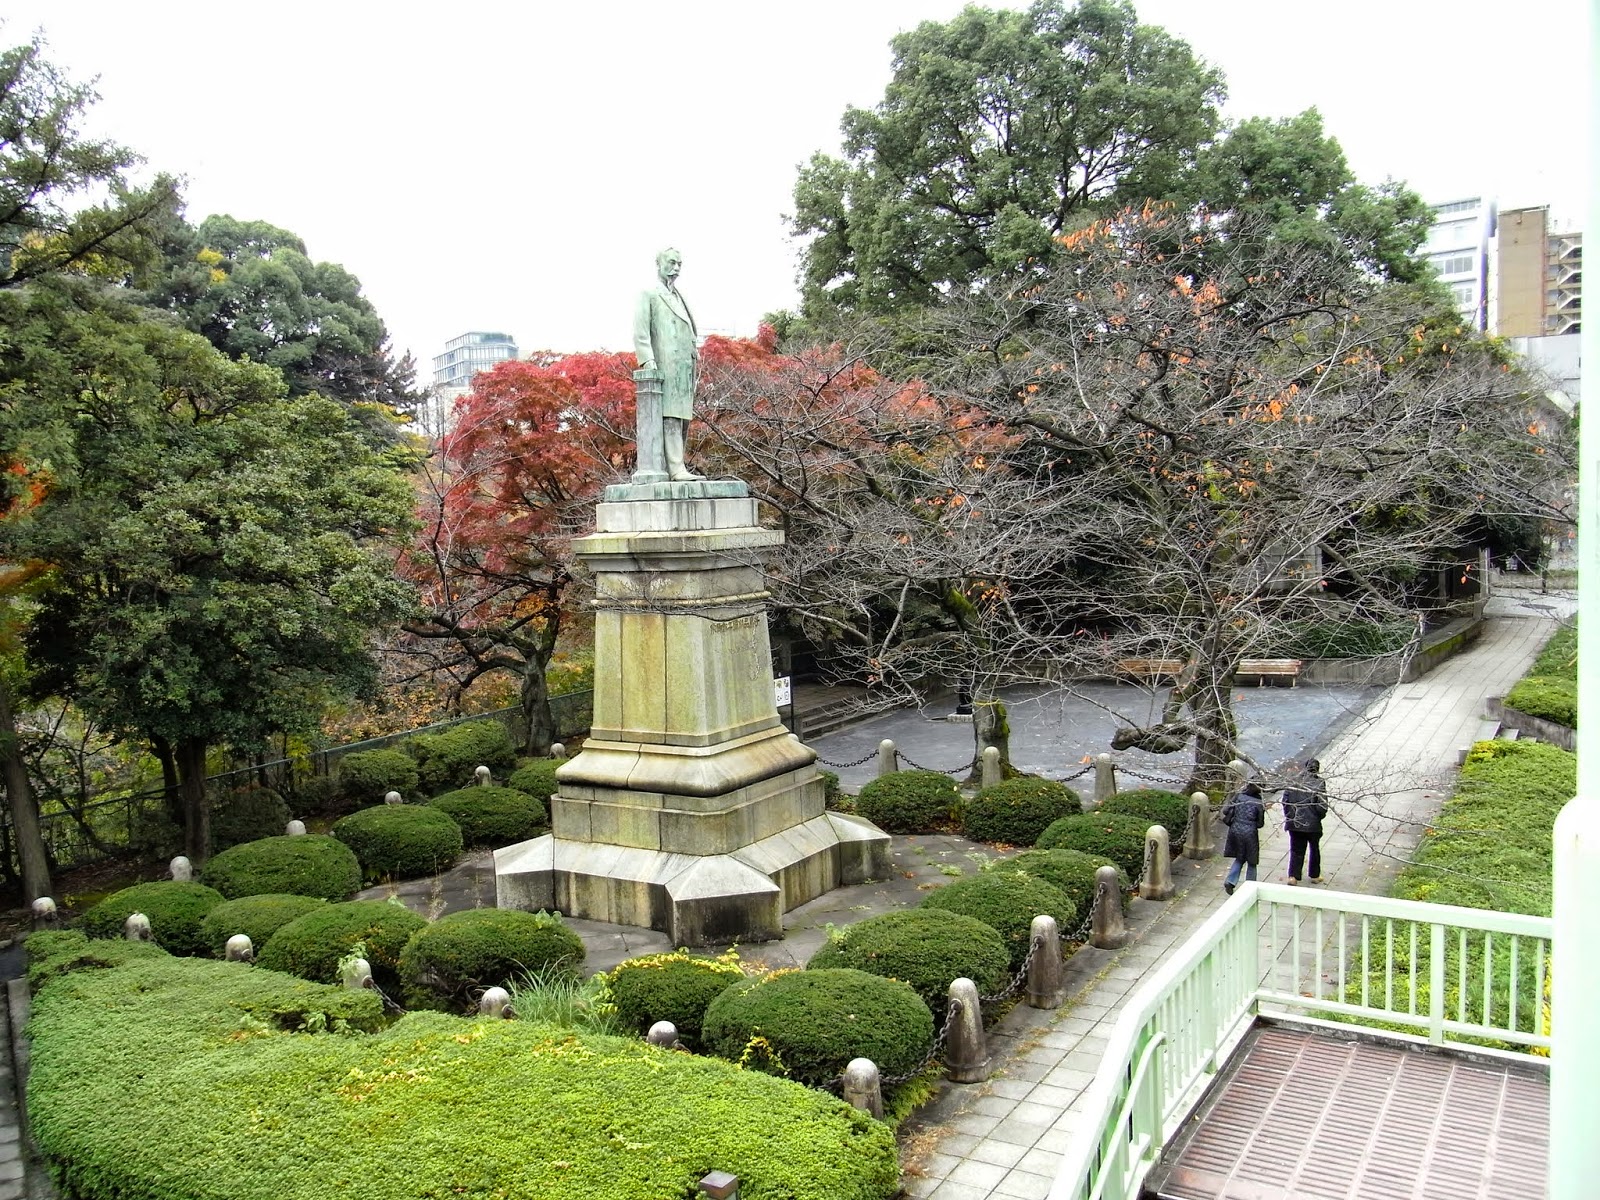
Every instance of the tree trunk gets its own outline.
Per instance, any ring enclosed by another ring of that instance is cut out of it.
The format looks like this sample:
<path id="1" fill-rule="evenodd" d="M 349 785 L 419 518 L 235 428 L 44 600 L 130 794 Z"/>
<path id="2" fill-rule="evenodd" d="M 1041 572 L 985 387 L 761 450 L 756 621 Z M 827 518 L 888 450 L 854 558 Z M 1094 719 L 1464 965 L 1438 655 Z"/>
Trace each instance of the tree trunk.
<path id="1" fill-rule="evenodd" d="M 184 823 L 184 809 L 179 787 L 179 775 L 173 748 L 165 738 L 153 735 L 150 739 L 151 748 L 161 766 L 163 782 L 165 807 L 173 824 L 181 827 Z"/>
<path id="2" fill-rule="evenodd" d="M 523 670 L 519 697 L 525 731 L 523 751 L 527 755 L 540 757 L 547 756 L 555 739 L 555 730 L 544 666 L 530 659 Z"/>
<path id="3" fill-rule="evenodd" d="M 1237 725 L 1231 710 L 1231 693 L 1225 679 L 1191 697 L 1189 703 L 1196 731 L 1194 771 L 1187 788 L 1189 792 L 1203 790 L 1215 795 L 1226 790 L 1228 783 L 1227 766 L 1237 755 Z"/>
<path id="4" fill-rule="evenodd" d="M 26 901 L 52 894 L 48 857 L 43 839 L 39 812 L 28 778 L 16 727 L 9 686 L 0 679 L 0 761 L 11 814 L 17 854 L 21 868 Z"/>
<path id="5" fill-rule="evenodd" d="M 1011 778 L 1017 773 L 1010 760 L 1009 749 L 1010 730 L 1006 706 L 985 687 L 976 688 L 973 704 L 974 761 L 967 780 L 968 784 L 980 784 L 982 776 L 982 761 L 984 750 L 991 745 L 1000 751 L 1000 769 L 1002 778 Z"/>
<path id="6" fill-rule="evenodd" d="M 182 800 L 185 853 L 197 869 L 209 857 L 211 813 L 205 790 L 206 760 L 206 742 L 197 738 L 182 738 L 176 748 L 176 763 L 179 775 L 179 789 Z"/>

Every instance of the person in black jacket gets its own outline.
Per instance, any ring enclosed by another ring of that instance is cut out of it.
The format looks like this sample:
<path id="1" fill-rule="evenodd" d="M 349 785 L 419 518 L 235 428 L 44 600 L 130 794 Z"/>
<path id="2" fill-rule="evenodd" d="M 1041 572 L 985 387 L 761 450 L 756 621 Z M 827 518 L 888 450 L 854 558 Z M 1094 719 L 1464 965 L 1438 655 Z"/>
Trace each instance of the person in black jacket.
<path id="1" fill-rule="evenodd" d="M 1259 858 L 1259 831 L 1265 824 L 1265 807 L 1260 786 L 1254 782 L 1247 782 L 1241 791 L 1224 805 L 1220 815 L 1228 830 L 1223 854 L 1233 859 L 1224 884 L 1224 891 L 1231 896 L 1243 870 L 1248 881 L 1256 881 Z"/>
<path id="2" fill-rule="evenodd" d="M 1281 797 L 1290 847 L 1289 856 L 1288 881 L 1292 886 L 1301 883 L 1303 866 L 1309 866 L 1310 881 L 1315 884 L 1321 883 L 1320 838 L 1322 834 L 1322 821 L 1328 811 L 1325 782 L 1320 775 L 1320 762 L 1314 758 L 1305 760 L 1303 780 L 1294 785 L 1284 788 Z M 1309 864 L 1305 860 L 1309 851 Z"/>

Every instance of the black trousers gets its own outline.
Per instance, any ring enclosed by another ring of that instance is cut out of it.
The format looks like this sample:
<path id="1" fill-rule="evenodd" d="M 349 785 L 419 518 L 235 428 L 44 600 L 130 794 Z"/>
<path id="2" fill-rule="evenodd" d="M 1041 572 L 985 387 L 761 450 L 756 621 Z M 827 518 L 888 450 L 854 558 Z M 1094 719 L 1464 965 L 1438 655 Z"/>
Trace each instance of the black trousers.
<path id="1" fill-rule="evenodd" d="M 1308 865 L 1311 879 L 1321 878 L 1320 839 L 1321 833 L 1303 833 L 1290 830 L 1289 835 L 1289 862 L 1288 873 L 1291 878 L 1298 881 L 1302 876 L 1302 864 Z M 1309 864 L 1304 863 L 1309 848 Z"/>

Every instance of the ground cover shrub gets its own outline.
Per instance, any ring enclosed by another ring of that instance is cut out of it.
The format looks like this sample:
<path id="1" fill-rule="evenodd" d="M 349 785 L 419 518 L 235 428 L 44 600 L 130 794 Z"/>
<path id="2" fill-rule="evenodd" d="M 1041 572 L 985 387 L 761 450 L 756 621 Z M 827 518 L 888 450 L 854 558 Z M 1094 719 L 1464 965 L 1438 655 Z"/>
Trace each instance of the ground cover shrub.
<path id="1" fill-rule="evenodd" d="M 349 898 L 361 885 L 361 867 L 354 852 L 342 842 L 331 836 L 306 834 L 293 836 L 279 835 L 238 845 L 213 857 L 203 868 L 202 880 L 229 899 L 269 893 L 290 893 L 337 901 Z"/>
<path id="2" fill-rule="evenodd" d="M 30 990 L 35 992 L 51 980 L 74 971 L 111 968 L 154 958 L 168 960 L 174 957 L 154 943 L 96 938 L 92 939 L 80 930 L 50 930 L 29 934 L 24 941 L 28 959 L 28 981 Z"/>
<path id="3" fill-rule="evenodd" d="M 583 1197 L 587 1200 L 683 1200 L 712 1166 L 736 1173 L 751 1200 L 885 1200 L 897 1192 L 899 1175 L 892 1132 L 834 1097 L 710 1058 L 672 1053 L 635 1040 L 581 1034 L 525 1021 L 488 1021 L 414 1012 L 380 1033 L 362 1032 L 380 1018 L 373 994 L 311 985 L 263 970 L 212 961 L 164 960 L 75 973 L 44 986 L 35 1001 L 30 1111 L 32 1129 L 67 1193 L 85 1200 L 170 1200 L 194 1196 L 297 1200 L 358 1196 L 365 1200 L 415 1200 L 419 1197 Z M 161 1137 L 149 1135 L 153 1113 L 162 1113 Z"/>
<path id="4" fill-rule="evenodd" d="M 1577 678 L 1578 630 L 1576 616 L 1570 622 L 1556 631 L 1546 642 L 1528 673 L 1530 676 Z"/>
<path id="5" fill-rule="evenodd" d="M 1143 868 L 1145 837 L 1150 821 L 1137 817 L 1118 813 L 1097 812 L 1058 820 L 1043 832 L 1034 845 L 1041 849 L 1072 849 L 1107 858 L 1125 872 L 1130 879 L 1137 879 Z"/>
<path id="6" fill-rule="evenodd" d="M 428 803 L 452 818 L 460 828 L 465 846 L 504 846 L 531 838 L 548 826 L 548 815 L 544 804 L 533 796 L 510 787 L 488 786 L 471 786 L 436 797 Z"/>
<path id="7" fill-rule="evenodd" d="M 349 810 L 382 803 L 388 791 L 399 791 L 403 797 L 413 796 L 418 790 L 420 779 L 417 761 L 403 751 L 396 749 L 377 749 L 348 754 L 339 760 L 337 780 L 342 803 Z"/>
<path id="8" fill-rule="evenodd" d="M 360 944 L 378 985 L 397 997 L 402 987 L 397 967 L 407 942 L 428 924 L 424 918 L 399 904 L 374 900 L 330 904 L 310 911 L 280 927 L 257 951 L 257 965 L 319 983 L 336 982 L 339 961 Z"/>
<path id="9" fill-rule="evenodd" d="M 473 783 L 475 769 L 482 764 L 494 771 L 509 770 L 517 758 L 508 731 L 500 722 L 491 719 L 464 723 L 437 733 L 416 735 L 408 743 L 408 750 L 417 762 L 421 789 L 430 796 Z"/>
<path id="10" fill-rule="evenodd" d="M 213 803 L 210 828 L 211 846 L 213 853 L 265 837 L 283 834 L 291 815 L 289 806 L 276 791 L 256 785 L 227 791 Z"/>
<path id="11" fill-rule="evenodd" d="M 1040 914 L 1055 917 L 1060 930 L 1069 931 L 1075 928 L 1077 914 L 1072 902 L 1057 888 L 1032 876 L 984 872 L 937 889 L 923 899 L 920 908 L 959 913 L 974 918 L 996 930 L 1006 946 L 1013 972 L 1021 966 L 1029 951 L 1032 919 Z"/>
<path id="12" fill-rule="evenodd" d="M 202 923 L 202 936 L 211 955 L 218 958 L 224 957 L 228 938 L 243 933 L 250 938 L 254 950 L 258 953 L 277 930 L 306 913 L 325 906 L 328 902 L 323 898 L 299 894 L 254 894 L 226 901 L 210 910 Z"/>
<path id="13" fill-rule="evenodd" d="M 1130 882 L 1126 873 L 1108 858 L 1075 850 L 1035 848 L 1009 858 L 996 860 L 983 868 L 986 872 L 1025 875 L 1042 881 L 1060 890 L 1072 903 L 1080 920 L 1091 911 L 1094 903 L 1096 873 L 1101 866 L 1110 865 L 1117 869 L 1119 887 L 1125 909 L 1131 896 Z M 1064 928 L 1063 933 L 1072 932 Z"/>
<path id="14" fill-rule="evenodd" d="M 1172 791 L 1154 788 L 1143 788 L 1113 794 L 1100 805 L 1096 812 L 1132 816 L 1144 821 L 1146 825 L 1159 824 L 1167 829 L 1170 841 L 1175 844 L 1186 830 L 1190 800 L 1186 796 Z"/>
<path id="15" fill-rule="evenodd" d="M 1289 623 L 1287 629 L 1269 645 L 1258 652 L 1252 651 L 1252 657 L 1279 658 L 1349 658 L 1372 657 L 1396 653 L 1405 648 L 1415 633 L 1415 626 L 1409 621 L 1303 620 Z"/>
<path id="16" fill-rule="evenodd" d="M 398 804 L 365 809 L 340 819 L 332 828 L 332 835 L 350 848 L 360 862 L 364 878 L 404 880 L 445 871 L 452 867 L 465 848 L 460 825 L 444 811 L 429 806 Z"/>
<path id="17" fill-rule="evenodd" d="M 1577 680 L 1563 677 L 1530 675 L 1519 681 L 1504 698 L 1504 704 L 1523 713 L 1575 729 L 1577 725 Z"/>
<path id="18" fill-rule="evenodd" d="M 950 983 L 958 978 L 972 978 L 982 996 L 1002 990 L 1011 975 L 1010 954 L 1004 941 L 994 928 L 975 918 L 950 910 L 920 908 L 881 914 L 833 931 L 807 964 L 807 969 L 849 968 L 906 982 L 930 1008 L 937 1023 L 944 1019 Z"/>
<path id="19" fill-rule="evenodd" d="M 508 779 L 507 786 L 537 799 L 546 806 L 558 788 L 555 773 L 561 763 L 553 759 L 532 759 L 522 761 Z"/>
<path id="20" fill-rule="evenodd" d="M 520 975 L 579 974 L 586 954 L 582 940 L 556 914 L 487 908 L 458 911 L 443 917 L 415 933 L 401 953 L 398 966 L 408 1007 L 466 1011 L 487 987 L 506 985 Z"/>
<path id="21" fill-rule="evenodd" d="M 1020 776 L 983 788 L 964 808 L 962 814 L 963 829 L 967 836 L 976 840 L 1019 846 L 1031 846 L 1044 829 L 1061 817 L 1082 813 L 1082 806 L 1077 793 L 1062 783 L 1053 780 Z"/>
<path id="22" fill-rule="evenodd" d="M 731 952 L 715 958 L 691 955 L 685 949 L 670 953 L 645 956 L 624 961 L 605 976 L 608 998 L 624 1028 L 641 1036 L 657 1021 L 670 1021 L 677 1028 L 680 1040 L 692 1048 L 700 1045 L 706 1008 L 726 989 L 746 976 L 736 957 Z"/>
<path id="23" fill-rule="evenodd" d="M 950 777 L 939 772 L 926 770 L 896 771 L 871 780 L 859 790 L 855 811 L 888 833 L 913 833 L 928 832 L 949 821 L 960 800 L 958 789 Z"/>
<path id="24" fill-rule="evenodd" d="M 87 911 L 82 920 L 84 930 L 93 938 L 122 938 L 127 917 L 136 912 L 143 913 L 150 921 L 153 941 L 172 955 L 194 955 L 205 953 L 205 943 L 201 930 L 204 917 L 225 898 L 217 891 L 200 883 L 169 881 L 138 884 L 118 891 Z"/>
<path id="25" fill-rule="evenodd" d="M 850 969 L 779 972 L 734 983 L 711 1002 L 705 1014 L 702 1039 L 708 1052 L 754 1069 L 816 1086 L 838 1077 L 853 1057 L 869 1057 L 885 1076 L 900 1074 L 917 1065 L 933 1043 L 933 1020 L 929 1008 L 907 984 Z"/>

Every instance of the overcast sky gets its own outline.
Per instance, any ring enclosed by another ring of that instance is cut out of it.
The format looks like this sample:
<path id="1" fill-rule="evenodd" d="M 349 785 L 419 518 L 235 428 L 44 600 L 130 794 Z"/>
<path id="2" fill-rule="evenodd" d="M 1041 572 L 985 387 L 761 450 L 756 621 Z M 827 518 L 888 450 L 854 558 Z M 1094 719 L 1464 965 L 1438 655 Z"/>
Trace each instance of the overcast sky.
<path id="1" fill-rule="evenodd" d="M 11 45 L 43 30 L 51 59 L 102 94 L 87 126 L 137 149 L 153 167 L 183 176 L 190 220 L 218 212 L 271 222 L 301 235 L 313 258 L 340 263 L 359 277 L 400 349 L 415 353 L 424 382 L 445 340 L 469 329 L 505 330 L 527 351 L 627 348 L 633 293 L 653 279 L 653 253 L 671 243 L 685 254 L 681 283 L 703 330 L 750 334 L 762 313 L 795 304 L 795 244 L 784 226 L 797 166 L 817 150 L 838 153 L 838 122 L 847 104 L 875 105 L 890 74 L 889 38 L 898 30 L 958 13 L 961 0 L 680 0 L 676 3 L 458 0 L 431 4 L 282 0 L 269 5 L 185 0 L 6 0 L 4 36 Z M 1229 117 L 1286 116 L 1316 105 L 1364 182 L 1400 177 L 1433 202 L 1483 193 L 1510 207 L 1550 203 L 1558 220 L 1579 227 L 1584 207 L 1585 7 L 1580 0 L 1340 0 L 1136 0 L 1141 20 L 1166 27 L 1227 76 Z"/>

